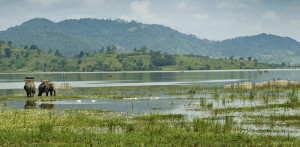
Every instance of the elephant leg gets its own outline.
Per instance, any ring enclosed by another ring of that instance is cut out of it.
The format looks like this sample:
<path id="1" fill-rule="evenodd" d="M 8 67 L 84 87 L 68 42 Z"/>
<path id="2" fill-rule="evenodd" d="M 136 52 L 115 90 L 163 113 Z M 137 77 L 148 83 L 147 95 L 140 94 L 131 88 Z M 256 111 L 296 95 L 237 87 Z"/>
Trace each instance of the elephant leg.
<path id="1" fill-rule="evenodd" d="M 46 96 L 48 96 L 48 92 L 46 92 Z"/>
<path id="2" fill-rule="evenodd" d="M 52 96 L 52 91 L 50 91 L 50 96 Z"/>
<path id="3" fill-rule="evenodd" d="M 57 91 L 53 90 L 54 94 L 53 96 L 56 96 L 56 92 Z"/>
<path id="4" fill-rule="evenodd" d="M 27 92 L 27 97 L 30 97 L 30 93 Z"/>
<path id="5" fill-rule="evenodd" d="M 38 96 L 42 96 L 42 92 L 39 92 Z"/>

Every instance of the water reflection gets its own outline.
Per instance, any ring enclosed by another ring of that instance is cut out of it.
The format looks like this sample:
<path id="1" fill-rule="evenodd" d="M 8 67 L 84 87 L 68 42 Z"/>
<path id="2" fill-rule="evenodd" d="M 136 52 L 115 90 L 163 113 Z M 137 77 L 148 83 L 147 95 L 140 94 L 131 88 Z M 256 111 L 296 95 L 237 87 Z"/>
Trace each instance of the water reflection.
<path id="1" fill-rule="evenodd" d="M 36 105 L 35 101 L 27 100 L 25 105 L 24 108 L 25 109 L 36 109 Z"/>
<path id="2" fill-rule="evenodd" d="M 38 104 L 40 109 L 46 109 L 50 110 L 51 109 L 55 109 L 55 104 L 43 103 L 43 101 L 39 100 Z M 27 100 L 24 106 L 24 109 L 36 109 L 36 101 L 28 100 Z M 50 100 L 53 101 L 55 100 Z"/>
<path id="3" fill-rule="evenodd" d="M 40 109 L 47 109 L 48 110 L 55 109 L 55 104 L 45 103 L 41 103 L 44 101 L 39 101 L 39 105 Z M 56 101 L 54 100 L 49 100 L 52 101 Z"/>

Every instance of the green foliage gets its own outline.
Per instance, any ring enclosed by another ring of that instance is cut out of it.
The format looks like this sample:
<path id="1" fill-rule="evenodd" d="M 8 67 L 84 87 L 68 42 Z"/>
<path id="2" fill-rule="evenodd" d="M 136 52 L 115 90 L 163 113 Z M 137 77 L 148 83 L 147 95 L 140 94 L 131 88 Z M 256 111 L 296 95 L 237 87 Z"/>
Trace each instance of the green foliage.
<path id="1" fill-rule="evenodd" d="M 34 49 L 25 49 L 13 47 L 3 44 L 0 48 L 0 61 L 1 71 L 48 71 L 46 72 L 55 71 L 132 71 L 155 70 L 208 70 L 212 69 L 216 70 L 223 69 L 240 69 L 263 68 L 274 68 L 267 64 L 245 60 L 232 60 L 192 57 L 173 55 L 166 53 L 163 54 L 159 51 L 150 50 L 149 54 L 145 49 L 145 45 L 142 49 L 132 53 L 116 52 L 116 47 L 112 46 L 113 47 L 108 46 L 108 50 L 98 53 L 93 54 L 85 53 L 82 51 L 72 59 L 65 58 L 57 49 L 53 55 L 44 53 L 40 48 Z M 115 50 L 112 52 L 109 50 L 111 49 Z"/>

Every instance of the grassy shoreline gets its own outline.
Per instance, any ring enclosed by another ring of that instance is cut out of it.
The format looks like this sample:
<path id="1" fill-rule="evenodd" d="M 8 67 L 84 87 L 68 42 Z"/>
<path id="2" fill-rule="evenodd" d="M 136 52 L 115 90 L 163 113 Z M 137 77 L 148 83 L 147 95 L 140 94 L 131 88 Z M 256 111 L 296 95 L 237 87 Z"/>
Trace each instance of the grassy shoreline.
<path id="1" fill-rule="evenodd" d="M 300 145 L 300 141 L 296 137 L 282 136 L 256 135 L 250 135 L 240 131 L 229 117 L 224 124 L 207 121 L 197 118 L 190 121 L 186 120 L 183 115 L 173 114 L 145 114 L 141 116 L 132 116 L 128 114 L 101 111 L 97 110 L 1 110 L 0 114 L 1 118 L 0 133 L 0 143 L 5 146 L 19 145 L 30 146 L 54 146 L 96 146 L 100 145 L 109 146 L 180 146 L 259 146 L 277 146 L 281 145 L 294 146 Z"/>
<path id="2" fill-rule="evenodd" d="M 300 108 L 299 95 L 300 86 L 289 86 L 285 87 L 269 86 L 259 89 L 225 89 L 222 87 L 162 86 L 160 87 L 124 87 L 120 88 L 114 87 L 59 90 L 60 95 L 49 97 L 44 96 L 40 97 L 28 98 L 24 96 L 14 96 L 0 97 L 4 101 L 9 99 L 38 100 L 52 100 L 86 98 L 110 98 L 121 99 L 124 97 L 150 97 L 158 94 L 172 96 L 172 99 L 184 99 L 196 101 L 198 103 L 186 105 L 186 111 L 192 107 L 194 112 L 202 111 L 213 113 L 209 117 L 188 117 L 182 114 L 141 114 L 137 115 L 129 113 L 107 111 L 90 109 L 92 110 L 70 109 L 66 110 L 20 109 L 0 109 L 0 144 L 4 146 L 16 146 L 20 145 L 29 146 L 117 146 L 229 146 L 300 146 L 300 138 L 294 135 L 289 135 L 289 132 L 285 133 L 280 133 L 280 129 L 287 127 L 297 131 L 300 127 L 298 122 L 299 114 L 293 114 L 285 113 L 285 111 L 292 110 L 296 111 Z M 239 100 L 252 102 L 257 101 L 265 101 L 267 102 L 259 105 L 243 106 L 236 107 L 226 106 L 226 103 L 236 100 Z M 284 109 L 283 113 L 270 113 L 264 114 L 264 111 Z M 217 107 L 207 100 L 215 101 L 225 106 L 223 107 Z M 248 125 L 253 126 L 257 128 L 262 127 L 256 131 L 251 128 L 244 128 Z M 272 131 L 276 134 L 270 135 L 270 131 L 276 127 L 280 128 Z M 277 103 L 267 103 L 273 99 Z M 279 99 L 284 101 L 277 102 Z"/>

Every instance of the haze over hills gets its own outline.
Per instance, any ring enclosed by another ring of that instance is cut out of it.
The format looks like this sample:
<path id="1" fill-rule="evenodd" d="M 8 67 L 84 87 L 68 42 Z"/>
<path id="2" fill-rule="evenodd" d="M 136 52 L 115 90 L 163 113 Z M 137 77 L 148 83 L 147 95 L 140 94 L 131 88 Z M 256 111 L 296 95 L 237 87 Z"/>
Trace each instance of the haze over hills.
<path id="1" fill-rule="evenodd" d="M 0 32 L 0 40 L 11 41 L 17 46 L 21 46 L 35 44 L 47 52 L 49 49 L 58 50 L 65 56 L 70 57 L 82 51 L 86 52 L 88 51 L 92 52 L 106 46 L 115 45 L 122 51 L 131 51 L 135 48 L 139 48 L 145 45 L 148 49 L 159 50 L 173 54 L 194 54 L 213 57 L 211 58 L 221 58 L 228 57 L 232 55 L 236 58 L 242 57 L 246 58 L 250 57 L 264 62 L 281 64 L 283 62 L 290 64 L 300 64 L 299 55 L 300 57 L 300 43 L 293 39 L 288 37 L 282 37 L 269 34 L 262 34 L 251 36 L 239 37 L 221 41 L 212 41 L 205 39 L 200 39 L 193 35 L 184 34 L 165 26 L 144 24 L 133 21 L 129 22 L 122 20 L 108 20 L 90 19 L 66 20 L 56 23 L 46 19 L 35 18 L 16 26 Z"/>

